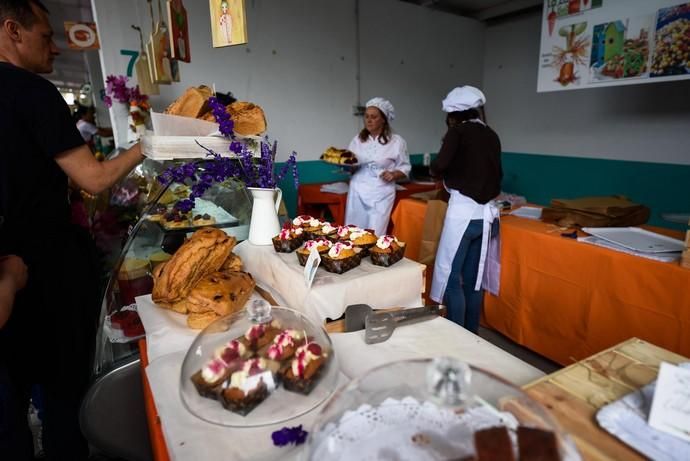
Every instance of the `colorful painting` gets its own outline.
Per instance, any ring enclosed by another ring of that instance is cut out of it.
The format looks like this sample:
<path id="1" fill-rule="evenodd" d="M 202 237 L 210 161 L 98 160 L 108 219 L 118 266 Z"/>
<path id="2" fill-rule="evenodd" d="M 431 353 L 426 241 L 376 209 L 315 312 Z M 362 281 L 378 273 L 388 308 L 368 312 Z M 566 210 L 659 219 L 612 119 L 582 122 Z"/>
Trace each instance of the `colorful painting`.
<path id="1" fill-rule="evenodd" d="M 651 66 L 651 77 L 685 75 L 690 73 L 690 2 L 672 7 L 659 10 L 657 16 L 654 53 Z"/>
<path id="2" fill-rule="evenodd" d="M 247 33 L 244 0 L 209 0 L 211 27 L 213 47 L 222 47 L 243 44 L 247 43 Z"/>
<path id="3" fill-rule="evenodd" d="M 613 21 L 595 26 L 593 30 L 593 43 L 590 58 L 590 73 L 592 82 L 597 82 L 615 79 L 646 77 L 649 71 L 650 41 L 650 33 L 653 23 L 653 16 L 644 16 Z"/>
<path id="4" fill-rule="evenodd" d="M 560 27 L 557 34 L 565 39 L 565 47 L 557 46 L 553 46 L 552 53 L 553 59 L 551 65 L 557 72 L 557 76 L 554 80 L 564 86 L 579 83 L 580 77 L 577 68 L 583 66 L 586 70 L 586 53 L 590 43 L 590 37 L 583 34 L 587 28 L 587 22 L 582 22 Z"/>
<path id="5" fill-rule="evenodd" d="M 189 32 L 187 12 L 181 0 L 168 0 L 167 7 L 167 12 L 169 28 L 169 33 L 171 57 L 176 60 L 189 63 L 191 61 L 189 41 Z"/>

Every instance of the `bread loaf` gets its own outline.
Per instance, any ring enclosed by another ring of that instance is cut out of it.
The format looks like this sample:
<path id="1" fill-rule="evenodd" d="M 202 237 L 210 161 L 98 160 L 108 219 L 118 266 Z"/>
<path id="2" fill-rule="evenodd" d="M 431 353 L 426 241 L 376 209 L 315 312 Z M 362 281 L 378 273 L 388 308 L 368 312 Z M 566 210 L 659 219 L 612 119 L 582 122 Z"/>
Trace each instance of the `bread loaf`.
<path id="1" fill-rule="evenodd" d="M 208 100 L 212 95 L 212 91 L 208 86 L 200 85 L 202 86 L 189 88 L 165 110 L 166 114 L 183 116 L 187 117 L 198 118 L 206 114 L 209 110 Z"/>
<path id="2" fill-rule="evenodd" d="M 267 127 L 265 116 L 263 111 L 259 106 L 249 102 L 238 101 L 227 106 L 228 111 L 234 123 L 234 132 L 242 136 L 255 135 L 265 132 Z"/>
<path id="3" fill-rule="evenodd" d="M 236 239 L 226 234 L 222 230 L 214 228 L 203 228 L 194 233 L 191 238 L 182 245 L 168 262 L 158 265 L 153 273 L 154 283 L 152 295 L 153 301 L 157 303 L 170 304 L 176 303 L 186 297 L 194 286 L 205 276 L 218 270 L 227 258 L 236 243 Z"/>
<path id="4" fill-rule="evenodd" d="M 253 291 L 255 283 L 250 274 L 243 272 L 233 272 L 227 273 L 215 272 L 203 278 L 191 291 L 187 299 L 187 305 L 190 312 L 200 313 L 212 311 L 221 316 L 227 315 L 242 309 Z"/>

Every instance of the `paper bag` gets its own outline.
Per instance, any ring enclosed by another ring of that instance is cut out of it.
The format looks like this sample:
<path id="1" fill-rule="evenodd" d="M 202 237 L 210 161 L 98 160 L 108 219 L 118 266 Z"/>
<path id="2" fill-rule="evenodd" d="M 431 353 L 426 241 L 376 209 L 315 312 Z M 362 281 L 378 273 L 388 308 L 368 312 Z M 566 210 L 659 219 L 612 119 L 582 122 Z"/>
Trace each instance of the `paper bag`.
<path id="1" fill-rule="evenodd" d="M 425 216 L 420 246 L 418 262 L 429 267 L 433 267 L 439 242 L 443 227 L 446 212 L 448 204 L 442 200 L 429 200 L 427 203 L 427 208 Z"/>

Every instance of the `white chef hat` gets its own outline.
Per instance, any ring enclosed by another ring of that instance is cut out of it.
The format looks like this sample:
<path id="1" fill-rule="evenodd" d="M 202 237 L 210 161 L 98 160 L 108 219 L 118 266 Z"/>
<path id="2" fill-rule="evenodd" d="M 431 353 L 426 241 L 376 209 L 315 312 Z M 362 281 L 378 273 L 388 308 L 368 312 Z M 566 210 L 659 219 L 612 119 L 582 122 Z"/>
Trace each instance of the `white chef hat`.
<path id="1" fill-rule="evenodd" d="M 393 121 L 395 117 L 395 113 L 394 106 L 387 100 L 380 97 L 376 97 L 371 99 L 366 103 L 366 107 L 375 107 L 379 109 L 386 117 L 389 122 Z"/>
<path id="2" fill-rule="evenodd" d="M 462 86 L 453 89 L 442 102 L 442 110 L 445 112 L 451 112 L 462 111 L 475 108 L 482 106 L 486 103 L 486 99 L 483 93 L 477 88 L 470 86 Z"/>

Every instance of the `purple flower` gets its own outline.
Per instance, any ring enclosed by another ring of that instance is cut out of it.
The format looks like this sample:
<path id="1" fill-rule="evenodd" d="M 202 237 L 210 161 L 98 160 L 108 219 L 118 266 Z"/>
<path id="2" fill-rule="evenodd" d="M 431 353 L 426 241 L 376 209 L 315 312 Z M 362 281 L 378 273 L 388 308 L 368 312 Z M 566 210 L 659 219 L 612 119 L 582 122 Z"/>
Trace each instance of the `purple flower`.
<path id="1" fill-rule="evenodd" d="M 128 77 L 120 75 L 120 76 L 109 75 L 106 79 L 106 89 L 103 101 L 107 108 L 112 106 L 113 99 L 121 103 L 129 104 L 130 102 L 134 102 L 140 105 L 147 103 L 148 97 L 140 92 L 138 85 L 133 88 L 127 88 Z"/>
<path id="2" fill-rule="evenodd" d="M 274 432 L 271 435 L 274 445 L 279 446 L 284 446 L 294 442 L 295 445 L 299 445 L 305 442 L 308 434 L 308 432 L 303 430 L 301 425 L 290 428 L 286 427 Z"/>
<path id="3" fill-rule="evenodd" d="M 218 101 L 218 99 L 214 97 L 209 97 L 209 105 L 214 116 L 216 120 L 219 125 L 219 130 L 223 135 L 227 137 L 234 138 L 234 124 L 224 105 Z"/>
<path id="4" fill-rule="evenodd" d="M 190 199 L 183 199 L 178 201 L 174 207 L 176 209 L 183 213 L 185 213 L 189 212 L 193 209 L 194 205 L 194 201 Z"/>

